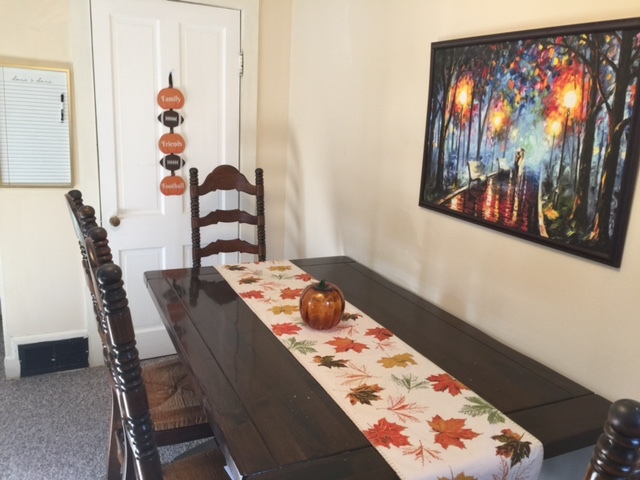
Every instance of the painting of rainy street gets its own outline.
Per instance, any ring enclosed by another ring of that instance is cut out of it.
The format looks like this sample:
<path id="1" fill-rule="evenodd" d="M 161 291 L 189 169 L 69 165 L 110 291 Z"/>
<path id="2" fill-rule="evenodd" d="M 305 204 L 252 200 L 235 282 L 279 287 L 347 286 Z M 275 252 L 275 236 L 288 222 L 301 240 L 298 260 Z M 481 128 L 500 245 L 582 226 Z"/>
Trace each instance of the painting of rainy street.
<path id="1" fill-rule="evenodd" d="M 637 93 L 640 70 L 640 20 L 627 20 L 488 37 L 432 43 L 431 70 L 420 205 L 613 266 L 619 267 L 637 170 L 639 131 Z"/>

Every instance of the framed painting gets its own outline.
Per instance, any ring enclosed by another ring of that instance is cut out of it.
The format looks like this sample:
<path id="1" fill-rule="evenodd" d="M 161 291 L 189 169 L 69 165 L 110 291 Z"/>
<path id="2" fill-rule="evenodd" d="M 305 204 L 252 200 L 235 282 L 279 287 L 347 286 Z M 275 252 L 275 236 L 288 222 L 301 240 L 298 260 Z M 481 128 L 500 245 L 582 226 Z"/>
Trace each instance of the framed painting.
<path id="1" fill-rule="evenodd" d="M 620 266 L 638 165 L 640 102 L 636 102 L 640 71 L 640 18 L 550 28 L 432 43 L 427 122 L 419 202 L 420 206 L 616 267 Z"/>

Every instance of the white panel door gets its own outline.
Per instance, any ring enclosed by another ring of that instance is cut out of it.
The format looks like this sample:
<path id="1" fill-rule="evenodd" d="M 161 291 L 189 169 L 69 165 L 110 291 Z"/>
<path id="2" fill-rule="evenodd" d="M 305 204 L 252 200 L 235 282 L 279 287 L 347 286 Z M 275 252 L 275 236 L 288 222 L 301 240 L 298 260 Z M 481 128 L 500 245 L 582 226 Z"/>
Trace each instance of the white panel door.
<path id="1" fill-rule="evenodd" d="M 154 0 L 91 0 L 102 224 L 108 231 L 115 262 L 122 267 L 136 332 L 138 347 L 142 358 L 164 355 L 174 351 L 143 281 L 144 271 L 191 266 L 188 179 L 188 169 L 195 166 L 204 174 L 220 163 L 239 165 L 240 14 L 238 10 L 177 2 Z M 157 144 L 161 135 L 170 131 L 156 119 L 162 110 L 157 103 L 157 93 L 168 85 L 169 72 L 173 79 L 173 86 L 184 94 L 186 104 L 178 111 L 184 118 L 184 123 L 173 130 L 185 137 L 186 149 L 181 155 L 186 164 L 175 173 L 182 176 L 188 186 L 183 196 L 163 196 L 159 188 L 161 179 L 171 174 L 158 163 L 163 156 Z M 237 199 L 220 197 L 202 208 L 214 207 L 217 202 L 237 202 Z M 119 226 L 111 225 L 110 219 L 119 219 Z"/>

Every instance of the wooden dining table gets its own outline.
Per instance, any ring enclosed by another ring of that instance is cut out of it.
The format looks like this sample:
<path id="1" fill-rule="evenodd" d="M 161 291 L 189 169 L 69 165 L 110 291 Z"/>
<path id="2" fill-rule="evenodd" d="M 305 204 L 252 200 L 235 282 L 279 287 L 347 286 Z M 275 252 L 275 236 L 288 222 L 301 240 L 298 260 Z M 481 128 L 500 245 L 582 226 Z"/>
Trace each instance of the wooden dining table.
<path id="1" fill-rule="evenodd" d="M 145 281 L 179 356 L 185 365 L 202 400 L 216 439 L 223 450 L 232 478 L 266 480 L 391 479 L 399 477 L 337 404 L 262 322 L 213 267 L 203 267 L 145 272 Z M 325 279 L 341 288 L 347 300 L 472 390 L 540 440 L 544 447 L 545 459 L 595 444 L 600 434 L 611 402 L 544 365 L 520 353 L 348 257 L 327 257 L 292 261 L 316 279 Z"/>

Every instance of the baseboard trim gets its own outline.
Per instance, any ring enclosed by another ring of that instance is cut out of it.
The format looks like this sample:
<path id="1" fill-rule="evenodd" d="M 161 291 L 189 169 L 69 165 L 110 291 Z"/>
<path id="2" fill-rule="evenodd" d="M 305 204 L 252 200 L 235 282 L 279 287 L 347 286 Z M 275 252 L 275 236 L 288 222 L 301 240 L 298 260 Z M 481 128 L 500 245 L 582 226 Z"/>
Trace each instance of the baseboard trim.
<path id="1" fill-rule="evenodd" d="M 5 376 L 8 379 L 15 379 L 20 378 L 20 363 L 18 357 L 12 357 L 6 356 L 4 360 L 4 364 Z"/>

